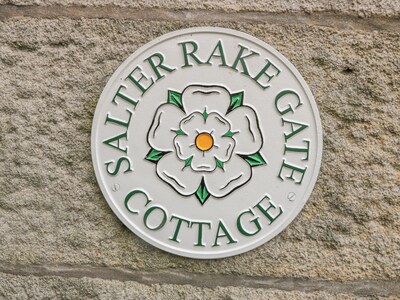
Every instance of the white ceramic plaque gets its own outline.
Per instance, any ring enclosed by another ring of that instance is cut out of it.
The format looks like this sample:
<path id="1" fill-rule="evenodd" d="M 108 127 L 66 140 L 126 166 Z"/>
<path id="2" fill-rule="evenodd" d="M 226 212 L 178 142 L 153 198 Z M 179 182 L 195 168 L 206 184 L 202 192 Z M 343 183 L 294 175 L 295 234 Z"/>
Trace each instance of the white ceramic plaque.
<path id="1" fill-rule="evenodd" d="M 322 131 L 317 107 L 309 88 L 295 67 L 276 50 L 267 44 L 247 34 L 223 28 L 191 28 L 167 34 L 146 44 L 129 57 L 114 73 L 102 93 L 95 112 L 92 131 L 92 154 L 94 167 L 99 185 L 109 205 L 121 221 L 138 236 L 156 247 L 181 256 L 206 259 L 227 257 L 245 252 L 263 244 L 281 232 L 299 213 L 311 194 L 319 172 L 322 150 Z"/>

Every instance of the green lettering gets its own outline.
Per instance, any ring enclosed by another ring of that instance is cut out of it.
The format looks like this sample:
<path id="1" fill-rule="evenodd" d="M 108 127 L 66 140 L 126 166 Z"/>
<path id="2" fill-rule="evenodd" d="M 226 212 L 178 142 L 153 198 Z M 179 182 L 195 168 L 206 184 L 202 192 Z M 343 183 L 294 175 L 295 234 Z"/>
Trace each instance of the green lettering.
<path id="1" fill-rule="evenodd" d="M 105 122 L 106 125 L 109 122 L 122 126 L 128 128 L 131 119 L 132 113 L 130 110 L 126 109 L 129 115 L 128 121 L 123 121 L 109 116 L 109 114 L 107 114 Z"/>
<path id="2" fill-rule="evenodd" d="M 208 59 L 206 63 L 209 64 L 211 64 L 211 62 L 210 62 L 213 57 L 220 58 L 221 62 L 222 63 L 218 65 L 221 66 L 227 66 L 226 61 L 226 60 L 221 40 L 219 40 L 216 46 L 211 54 Z M 218 51 L 217 53 L 215 52 Z"/>
<path id="3" fill-rule="evenodd" d="M 294 112 L 294 110 L 303 104 L 301 101 L 300 96 L 293 90 L 281 90 L 283 91 L 279 92 L 275 98 L 275 106 L 278 112 L 282 115 L 284 115 L 289 112 Z M 280 108 L 278 105 L 279 101 L 286 95 L 295 95 L 295 101 L 296 103 L 294 109 L 292 103 L 289 102 L 286 108 Z"/>
<path id="4" fill-rule="evenodd" d="M 160 69 L 164 69 L 162 70 L 166 71 L 170 73 L 177 69 L 176 68 L 172 68 L 163 64 L 164 60 L 164 56 L 160 53 L 156 53 L 145 59 L 146 60 L 147 60 L 157 77 L 157 81 L 163 77 L 165 77 L 165 75 L 162 75 L 159 70 Z M 153 60 L 154 56 L 158 58 L 158 63 L 156 64 Z"/>
<path id="5" fill-rule="evenodd" d="M 167 215 L 165 211 L 162 207 L 158 206 L 153 206 L 149 208 L 144 215 L 143 220 L 145 226 L 149 229 L 154 231 L 157 230 L 161 229 L 165 224 L 167 220 Z M 159 225 L 152 227 L 149 226 L 147 220 L 151 213 L 156 210 L 160 210 L 161 211 L 163 216 L 161 221 Z"/>
<path id="6" fill-rule="evenodd" d="M 254 223 L 257 229 L 255 231 L 251 232 L 245 230 L 242 225 L 241 220 L 242 216 L 246 214 L 250 214 L 250 215 L 254 216 L 254 212 L 250 209 L 248 209 L 240 214 L 237 219 L 237 227 L 240 233 L 246 236 L 252 236 L 256 234 L 262 229 L 261 225 L 258 220 L 259 218 L 258 216 L 252 219 L 251 219 L 249 223 Z"/>
<path id="7" fill-rule="evenodd" d="M 282 181 L 286 178 L 293 180 L 296 184 L 301 184 L 302 181 L 304 177 L 307 167 L 306 167 L 303 169 L 299 167 L 290 164 L 286 164 L 285 160 L 283 158 L 283 162 L 279 173 L 278 176 Z M 283 178 L 282 176 L 282 172 L 283 168 L 287 168 L 287 169 L 291 170 L 291 173 L 285 177 Z M 297 179 L 297 182 L 296 179 L 294 176 L 295 172 L 297 172 L 301 174 L 301 178 Z"/>
<path id="8" fill-rule="evenodd" d="M 151 77 L 150 76 L 151 82 L 149 86 L 145 87 L 141 84 L 141 82 L 144 78 L 146 80 L 150 79 L 141 71 L 143 71 L 141 67 L 139 66 L 137 66 L 127 77 L 127 79 L 130 79 L 135 85 L 135 86 L 139 88 L 139 89 L 142 93 L 142 96 L 154 83 L 154 79 Z M 133 76 L 135 71 L 136 71 L 139 70 L 140 72 L 140 78 L 137 78 Z"/>
<path id="9" fill-rule="evenodd" d="M 191 222 L 190 228 L 194 227 L 192 226 L 194 225 L 198 225 L 198 238 L 197 243 L 193 244 L 196 246 L 200 246 L 204 247 L 206 245 L 204 244 L 203 243 L 203 225 L 208 225 L 209 229 L 211 229 L 211 222 L 206 222 L 195 221 Z"/>
<path id="10" fill-rule="evenodd" d="M 189 63 L 189 55 L 198 65 L 203 64 L 199 58 L 195 55 L 195 53 L 198 49 L 198 46 L 196 42 L 192 41 L 188 41 L 186 42 L 179 43 L 177 44 L 182 45 L 183 54 L 185 63 L 182 67 L 182 68 L 186 67 L 190 67 L 193 66 L 193 65 Z M 192 47 L 192 48 L 191 52 L 188 52 L 187 46 L 189 43 Z"/>
<path id="11" fill-rule="evenodd" d="M 266 208 L 261 204 L 267 197 L 267 199 L 271 199 L 266 195 L 261 201 L 254 206 L 254 208 L 258 208 L 263 215 L 270 221 L 270 225 L 271 224 L 283 213 L 283 210 L 281 206 L 279 206 L 279 212 L 277 215 L 273 216 L 269 213 L 269 210 L 274 209 L 274 210 L 277 208 L 273 203 L 271 200 L 269 202 L 269 206 L 270 207 Z"/>
<path id="12" fill-rule="evenodd" d="M 220 220 L 218 225 L 216 239 L 215 237 L 215 241 L 212 247 L 219 246 L 221 245 L 218 243 L 218 239 L 222 238 L 223 237 L 227 237 L 228 241 L 227 244 L 237 243 L 237 241 L 233 239 L 233 238 L 230 233 L 229 233 L 222 220 Z M 224 233 L 220 234 L 220 230 L 224 231 L 222 232 Z"/>
<path id="13" fill-rule="evenodd" d="M 120 134 L 109 139 L 103 141 L 104 144 L 108 144 L 107 145 L 112 147 L 125 153 L 127 153 L 128 147 L 122 148 L 120 146 L 120 139 L 125 138 L 123 139 L 127 140 L 127 131 L 123 132 L 125 133 Z M 111 143 L 115 142 L 116 141 L 117 141 L 116 145 Z"/>
<path id="14" fill-rule="evenodd" d="M 126 209 L 130 212 L 134 214 L 138 214 L 139 212 L 140 211 L 132 210 L 129 206 L 129 202 L 133 196 L 138 195 L 144 195 L 146 200 L 146 202 L 144 206 L 146 207 L 152 200 L 149 199 L 146 193 L 140 190 L 134 190 L 130 192 L 129 192 L 125 198 L 124 202 Z"/>
<path id="15" fill-rule="evenodd" d="M 118 101 L 117 103 L 116 98 L 118 97 L 122 99 L 135 107 L 137 104 L 139 102 L 132 99 L 126 95 L 120 92 L 122 88 L 127 88 L 123 85 L 120 85 L 120 86 L 117 91 L 112 100 L 112 102 L 118 105 Z"/>
<path id="16" fill-rule="evenodd" d="M 308 162 L 309 155 L 309 151 L 310 141 L 306 140 L 303 139 L 303 142 L 306 143 L 306 147 L 305 148 L 295 147 L 290 147 L 285 144 L 284 153 L 285 155 L 286 153 L 287 152 L 305 152 L 306 154 L 307 155 L 300 160 L 307 160 Z"/>
<path id="17" fill-rule="evenodd" d="M 117 162 L 117 164 L 113 172 L 109 170 L 109 165 L 114 163 L 114 161 L 110 161 L 105 163 L 107 173 L 113 176 L 115 176 L 119 172 L 121 165 L 124 161 L 126 161 L 128 165 L 124 172 L 123 173 L 131 172 L 132 171 L 131 166 L 131 162 L 129 158 L 127 157 L 120 157 Z"/>
<path id="18" fill-rule="evenodd" d="M 252 78 L 264 89 L 266 89 L 271 86 L 267 84 L 275 77 L 278 76 L 281 71 L 271 62 L 267 59 L 267 63 L 255 77 Z M 275 74 L 271 74 L 267 72 L 268 70 L 271 66 L 275 69 L 276 73 Z M 266 76 L 267 78 L 266 82 L 263 84 L 260 80 L 262 76 Z"/>
<path id="19" fill-rule="evenodd" d="M 231 68 L 236 70 L 239 71 L 237 68 L 237 66 L 239 63 L 240 61 L 243 71 L 240 73 L 247 75 L 247 76 L 251 76 L 248 71 L 248 70 L 245 59 L 255 55 L 259 55 L 260 54 L 252 50 L 249 51 L 251 52 L 247 55 L 243 56 L 243 52 L 246 50 L 250 50 L 249 49 L 239 44 L 240 49 L 234 62 L 231 67 Z"/>
<path id="20" fill-rule="evenodd" d="M 290 124 L 291 128 L 291 132 L 289 133 L 284 133 L 285 141 L 286 142 L 292 137 L 297 134 L 309 126 L 306 124 L 296 122 L 288 120 L 285 120 L 283 117 L 282 119 L 282 126 L 286 125 L 285 124 L 285 123 Z M 296 129 L 295 125 L 299 126 Z"/>
<path id="21" fill-rule="evenodd" d="M 169 239 L 178 243 L 181 241 L 179 240 L 178 239 L 178 235 L 183 221 L 184 222 L 188 225 L 189 228 L 190 224 L 190 220 L 185 219 L 174 215 L 172 215 L 170 221 L 172 221 L 174 219 L 178 220 L 177 223 L 176 229 L 172 238 Z"/>

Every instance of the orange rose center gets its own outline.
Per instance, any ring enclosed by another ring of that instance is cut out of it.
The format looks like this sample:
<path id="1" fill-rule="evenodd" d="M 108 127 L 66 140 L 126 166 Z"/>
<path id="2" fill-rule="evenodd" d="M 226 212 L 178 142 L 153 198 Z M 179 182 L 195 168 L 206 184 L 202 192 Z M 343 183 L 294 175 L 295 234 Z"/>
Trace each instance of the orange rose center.
<path id="1" fill-rule="evenodd" d="M 208 133 L 202 133 L 198 134 L 195 140 L 195 144 L 198 149 L 202 151 L 207 151 L 213 147 L 213 137 Z"/>

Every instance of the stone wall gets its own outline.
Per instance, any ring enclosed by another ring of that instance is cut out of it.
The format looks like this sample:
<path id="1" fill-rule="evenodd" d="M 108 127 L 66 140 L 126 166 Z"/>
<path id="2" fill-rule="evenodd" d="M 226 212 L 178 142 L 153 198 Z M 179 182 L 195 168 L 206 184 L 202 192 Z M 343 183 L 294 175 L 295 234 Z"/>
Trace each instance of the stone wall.
<path id="1" fill-rule="evenodd" d="M 400 163 L 400 2 L 395 0 L 327 1 L 195 0 L 103 1 L 83 0 L 1 0 L 0 5 L 0 142 L 0 298 L 13 299 L 288 299 L 398 299 L 400 295 Z M 321 172 L 312 196 L 299 216 L 280 235 L 257 249 L 238 256 L 217 260 L 198 260 L 182 258 L 156 249 L 135 236 L 114 215 L 99 190 L 91 163 L 90 142 L 92 116 L 101 92 L 112 73 L 136 49 L 155 38 L 171 31 L 194 26 L 217 26 L 235 29 L 251 34 L 275 47 L 295 65 L 310 86 L 319 108 L 324 132 L 324 151 Z"/>

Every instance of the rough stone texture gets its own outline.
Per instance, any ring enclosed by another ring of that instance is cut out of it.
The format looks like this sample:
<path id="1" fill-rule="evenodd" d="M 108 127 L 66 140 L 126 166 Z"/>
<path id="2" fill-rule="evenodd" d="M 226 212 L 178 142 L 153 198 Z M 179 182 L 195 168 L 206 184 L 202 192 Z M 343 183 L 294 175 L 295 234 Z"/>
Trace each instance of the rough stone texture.
<path id="1" fill-rule="evenodd" d="M 130 281 L 126 282 L 88 278 L 76 279 L 78 278 L 42 277 L 29 276 L 25 277 L 5 274 L 0 273 L 0 296 L 9 299 L 109 299 L 164 299 L 168 300 L 173 299 L 228 299 L 232 300 L 251 299 L 271 299 L 288 300 L 292 299 L 305 300 L 353 300 L 358 299 L 363 300 L 372 299 L 376 300 L 380 299 L 391 300 L 397 299 L 394 297 L 361 297 L 345 294 L 338 294 L 334 295 L 323 292 L 312 292 L 308 293 L 300 292 L 289 292 L 272 289 L 266 290 L 262 289 L 239 287 L 231 287 L 203 288 L 186 285 L 157 284 L 151 285 L 145 285 Z"/>
<path id="2" fill-rule="evenodd" d="M 184 27 L 189 24 L 150 22 L 141 25 L 135 22 L 102 20 L 46 20 L 25 19 L 7 21 L 1 24 L 1 88 L 3 96 L 0 104 L 1 118 L 1 172 L 0 255 L 1 261 L 25 264 L 91 264 L 127 267 L 137 269 L 181 268 L 189 271 L 301 277 L 321 277 L 330 279 L 395 278 L 399 276 L 399 154 L 399 85 L 400 43 L 398 34 L 379 32 L 341 32 L 329 29 L 300 26 L 285 26 L 233 24 L 220 24 L 250 33 L 273 45 L 293 62 L 310 85 L 320 109 L 324 132 L 324 155 L 321 173 L 312 197 L 298 218 L 280 235 L 264 246 L 240 256 L 216 261 L 189 260 L 159 251 L 136 237 L 112 213 L 98 188 L 92 168 L 90 152 L 90 136 L 92 116 L 99 96 L 108 78 L 122 61 L 139 46 L 161 34 Z"/>
<path id="3" fill-rule="evenodd" d="M 101 6 L 110 5 L 123 7 L 144 8 L 156 8 L 180 10 L 193 9 L 218 10 L 231 11 L 261 11 L 281 13 L 284 12 L 304 12 L 308 13 L 326 11 L 363 16 L 379 15 L 384 16 L 398 16 L 400 12 L 400 1 L 384 0 L 379 1 L 375 0 L 350 0 L 335 0 L 337 1 L 325 0 L 316 1 L 310 0 L 291 0 L 287 1 L 283 0 L 278 1 L 250 0 L 224 0 L 220 1 L 210 0 L 148 0 L 144 1 L 140 0 L 123 0 L 119 1 L 111 0 L 103 0 L 99 1 L 95 0 L 0 0 L 0 4 L 29 5 L 34 5 L 49 6 L 53 5 L 70 6 L 74 5 L 85 6 Z"/>
<path id="4" fill-rule="evenodd" d="M 64 18 L 49 20 L 30 18 L 11 18 L 0 22 L 0 175 L 0 263 L 20 265 L 83 265 L 120 267 L 136 270 L 176 269 L 189 272 L 281 277 L 321 278 L 340 281 L 371 279 L 399 280 L 400 275 L 399 137 L 400 133 L 400 32 L 343 30 L 319 26 L 234 23 L 212 23 L 93 19 L 72 20 Z M 249 33 L 274 46 L 296 66 L 309 84 L 319 106 L 324 132 L 324 155 L 320 176 L 311 198 L 296 220 L 281 234 L 265 245 L 242 255 L 221 260 L 190 260 L 163 252 L 142 241 L 121 224 L 108 206 L 97 185 L 91 163 L 90 138 L 92 117 L 100 94 L 110 76 L 128 55 L 147 42 L 165 33 L 187 27 L 206 25 L 228 27 Z M 212 289 L 161 284 L 148 286 L 132 282 L 120 282 L 108 280 L 48 277 L 22 277 L 3 274 L 0 278 L 0 297 L 13 298 L 95 298 L 104 299 L 143 295 L 143 299 L 157 298 L 217 298 L 240 299 L 246 297 L 280 299 L 357 299 L 351 295 L 333 295 L 322 292 L 309 293 L 254 289 L 237 287 Z M 389 16 L 399 14 L 399 1 L 334 2 L 336 3 L 303 1 L 299 4 L 276 2 L 268 4 L 268 11 L 335 11 Z M 191 1 L 187 2 L 147 1 L 141 7 L 158 7 L 249 10 L 265 9 L 260 1 L 236 3 Z M 79 3 L 74 1 L 35 1 L 39 5 Z M 33 4 L 29 1 L 2 1 L 6 3 Z M 89 1 L 80 3 L 84 5 L 94 5 Z M 140 2 L 131 2 L 133 7 Z"/>

